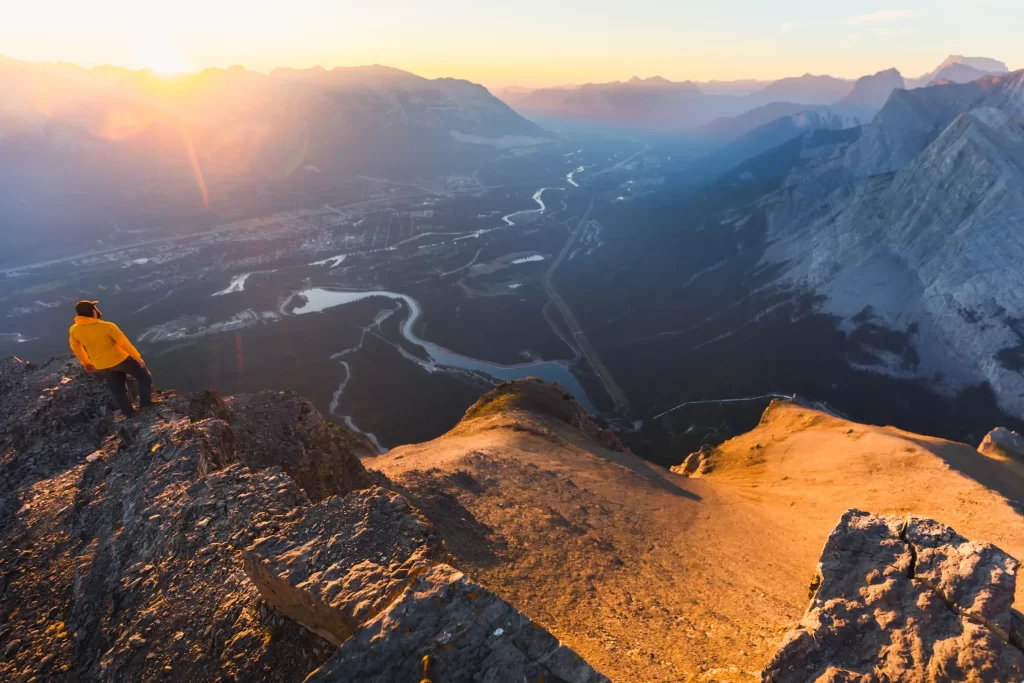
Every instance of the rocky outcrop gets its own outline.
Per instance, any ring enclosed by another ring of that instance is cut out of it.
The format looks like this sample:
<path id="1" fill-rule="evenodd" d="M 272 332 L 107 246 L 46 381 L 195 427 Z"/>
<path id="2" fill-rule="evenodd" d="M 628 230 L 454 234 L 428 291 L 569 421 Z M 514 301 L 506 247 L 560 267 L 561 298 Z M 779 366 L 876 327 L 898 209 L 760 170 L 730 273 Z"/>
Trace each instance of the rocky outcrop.
<path id="1" fill-rule="evenodd" d="M 710 472 L 712 468 L 711 459 L 714 453 L 714 447 L 704 444 L 699 450 L 688 455 L 681 464 L 671 467 L 671 472 L 690 477 L 699 477 Z"/>
<path id="2" fill-rule="evenodd" d="M 239 554 L 259 534 L 270 533 L 295 520 L 310 503 L 304 491 L 277 467 L 253 472 L 224 450 L 231 428 L 215 419 L 190 424 L 185 400 L 167 393 L 162 409 L 143 411 L 130 423 L 102 415 L 97 424 L 112 432 L 86 450 L 68 453 L 43 445 L 46 461 L 63 458 L 63 469 L 36 481 L 28 467 L 11 466 L 4 506 L 17 509 L 2 528 L 0 634 L 1 680 L 176 680 L 259 679 L 294 682 L 327 658 L 333 647 L 312 633 L 270 611 L 242 570 Z M 57 445 L 75 434 L 64 436 L 58 422 L 44 418 L 39 422 Z M 50 382 L 44 369 L 23 375 L 26 387 Z M 66 386 L 100 384 L 75 371 Z M 27 456 L 16 449 L 4 449 L 5 464 Z"/>
<path id="3" fill-rule="evenodd" d="M 463 423 L 497 414 L 509 414 L 518 411 L 547 420 L 553 420 L 573 426 L 607 449 L 620 452 L 627 450 L 614 432 L 597 424 L 571 393 L 557 385 L 548 383 L 538 378 L 529 379 L 502 383 L 487 393 L 468 409 L 463 419 Z"/>
<path id="4" fill-rule="evenodd" d="M 1015 459 L 1024 462 L 1024 437 L 1017 433 L 1002 427 L 997 427 L 987 434 L 979 446 L 978 451 L 983 454 Z"/>
<path id="5" fill-rule="evenodd" d="M 389 605 L 413 578 L 429 569 L 440 548 L 440 539 L 433 526 L 400 495 L 378 486 L 342 498 L 332 497 L 306 510 L 300 519 L 271 536 L 263 537 L 244 552 L 244 569 L 265 599 L 276 610 L 338 646 L 352 635 L 356 629 Z"/>
<path id="6" fill-rule="evenodd" d="M 315 503 L 330 495 L 343 495 L 352 490 L 368 486 L 370 481 L 357 457 L 376 454 L 374 447 L 363 438 L 343 428 L 328 424 L 310 403 L 294 392 L 263 392 L 258 394 L 234 396 L 226 401 L 241 452 L 245 452 L 245 462 L 251 469 L 261 469 L 272 465 L 281 467 L 303 488 Z"/>
<path id="7" fill-rule="evenodd" d="M 955 681 L 959 680 L 1024 681 L 1024 653 L 1020 648 L 1020 614 L 1012 610 L 1018 562 L 994 546 L 965 539 L 947 527 L 929 519 L 875 516 L 858 510 L 848 510 L 830 536 L 822 553 L 811 603 L 800 624 L 786 636 L 781 647 L 763 674 L 763 680 L 777 683 L 859 681 Z"/>
<path id="8" fill-rule="evenodd" d="M 9 681 L 300 681 L 331 658 L 338 645 L 360 635 L 374 617 L 387 612 L 402 636 L 433 638 L 432 626 L 455 618 L 444 602 L 422 603 L 408 620 L 394 609 L 413 580 L 434 568 L 443 546 L 431 523 L 396 492 L 374 485 L 357 457 L 363 440 L 327 423 L 295 394 L 263 394 L 223 399 L 213 391 L 186 397 L 163 391 L 164 404 L 127 420 L 112 414 L 104 386 L 61 358 L 40 366 L 13 360 L 0 363 L 0 540 L 0 680 Z M 545 630 L 488 593 L 491 607 L 479 622 L 513 612 L 507 627 L 531 633 L 528 665 L 554 682 L 558 671 L 592 671 Z M 479 657 L 479 641 L 466 636 L 475 646 L 445 653 L 443 671 L 459 672 L 447 681 L 472 680 L 483 671 L 502 671 L 511 654 L 497 646 L 491 660 Z M 380 680 L 403 680 L 407 660 L 378 660 Z M 367 661 L 355 648 L 330 660 L 347 671 Z"/>
<path id="9" fill-rule="evenodd" d="M 608 680 L 550 634 L 503 600 L 447 565 L 438 565 L 426 574 L 417 578 L 401 598 L 340 647 L 331 659 L 309 677 L 308 683 L 389 683 L 393 681 L 455 681 L 577 683 L 602 683 Z"/>

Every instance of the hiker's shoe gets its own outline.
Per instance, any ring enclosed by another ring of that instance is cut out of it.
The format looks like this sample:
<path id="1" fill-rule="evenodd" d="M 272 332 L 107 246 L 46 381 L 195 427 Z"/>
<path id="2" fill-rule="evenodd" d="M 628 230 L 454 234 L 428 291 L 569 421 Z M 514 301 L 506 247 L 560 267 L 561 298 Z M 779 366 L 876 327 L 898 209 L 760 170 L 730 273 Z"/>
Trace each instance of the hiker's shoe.
<path id="1" fill-rule="evenodd" d="M 159 406 L 163 404 L 163 400 L 158 398 L 154 398 L 149 401 L 141 404 L 140 405 L 141 408 L 147 408 L 152 407 Z"/>

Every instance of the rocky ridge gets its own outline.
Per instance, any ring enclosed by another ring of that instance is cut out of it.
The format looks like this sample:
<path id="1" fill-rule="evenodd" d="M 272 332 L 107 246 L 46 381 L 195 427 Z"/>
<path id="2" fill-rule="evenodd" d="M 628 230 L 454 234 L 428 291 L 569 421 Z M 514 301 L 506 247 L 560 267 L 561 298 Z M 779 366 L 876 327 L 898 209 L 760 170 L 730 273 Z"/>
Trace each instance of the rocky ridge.
<path id="1" fill-rule="evenodd" d="M 806 602 L 805 580 L 822 539 L 838 515 L 837 499 L 884 511 L 920 509 L 1020 554 L 1024 473 L 1019 463 L 965 446 L 847 422 L 792 403 L 773 402 L 756 430 L 698 455 L 676 475 L 638 459 L 558 387 L 535 380 L 506 383 L 481 398 L 448 436 L 363 460 L 354 456 L 371 448 L 358 437 L 327 423 L 294 393 L 272 393 L 223 399 L 213 391 L 185 397 L 166 391 L 163 406 L 127 422 L 111 414 L 103 387 L 62 358 L 38 366 L 11 359 L 0 364 L 0 407 L 9 418 L 0 425 L 0 605 L 0 678 L 6 681 L 85 680 L 455 681 L 597 683 L 607 680 L 588 660 L 623 681 L 749 681 L 761 677 L 778 681 L 1019 680 L 1023 618 L 1013 608 L 1017 562 L 994 545 L 967 540 L 937 522 L 847 512 L 825 546 L 811 608 L 794 629 Z M 550 623 L 555 636 L 523 612 Z"/>
<path id="2" fill-rule="evenodd" d="M 0 364 L 0 410 L 6 417 L 0 428 L 0 597 L 0 677 L 4 680 L 272 680 L 343 680 L 337 672 L 370 665 L 389 681 L 390 672 L 421 670 L 428 654 L 442 680 L 496 680 L 598 681 L 607 680 L 521 612 L 444 563 L 448 555 L 432 524 L 382 477 L 366 471 L 355 455 L 372 448 L 348 431 L 328 423 L 304 400 L 291 393 L 269 393 L 225 399 L 210 391 L 187 398 L 165 391 L 163 405 L 127 421 L 112 414 L 104 388 L 64 358 L 37 365 L 10 358 Z M 363 631 L 396 630 L 386 645 Z M 366 637 L 377 640 L 370 653 L 359 649 Z M 480 625 L 489 629 L 484 649 Z"/>

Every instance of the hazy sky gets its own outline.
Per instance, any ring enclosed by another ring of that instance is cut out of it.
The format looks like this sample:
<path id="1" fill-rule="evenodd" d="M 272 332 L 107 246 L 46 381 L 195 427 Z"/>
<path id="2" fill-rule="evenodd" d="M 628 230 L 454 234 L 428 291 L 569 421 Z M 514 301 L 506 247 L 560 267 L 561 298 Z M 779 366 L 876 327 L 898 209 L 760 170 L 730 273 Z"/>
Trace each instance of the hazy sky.
<path id="1" fill-rule="evenodd" d="M 8 57 L 41 61 L 67 60 L 87 66 L 108 63 L 131 67 L 152 66 L 167 70 L 238 64 L 265 71 L 277 66 L 386 64 L 431 77 L 456 76 L 492 85 L 515 84 L 533 85 L 615 80 L 658 74 L 676 80 L 773 78 L 810 72 L 853 77 L 895 66 L 911 77 L 930 70 L 949 54 L 996 57 L 1014 68 L 1024 67 L 1024 3 L 1019 0 L 907 0 L 902 3 L 805 0 L 730 0 L 693 2 L 680 0 L 523 0 L 491 2 L 484 0 L 162 0 L 10 0 L 0 3 L 0 52 Z"/>

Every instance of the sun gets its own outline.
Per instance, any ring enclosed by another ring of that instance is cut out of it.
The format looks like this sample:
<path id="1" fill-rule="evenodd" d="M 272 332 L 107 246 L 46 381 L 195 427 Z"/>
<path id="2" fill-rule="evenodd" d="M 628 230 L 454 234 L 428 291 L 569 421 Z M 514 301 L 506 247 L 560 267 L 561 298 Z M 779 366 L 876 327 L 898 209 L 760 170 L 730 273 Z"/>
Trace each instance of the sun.
<path id="1" fill-rule="evenodd" d="M 145 67 L 160 75 L 171 75 L 184 72 L 186 68 L 183 60 L 177 49 L 169 43 L 155 42 L 144 47 L 142 54 L 142 61 Z"/>

